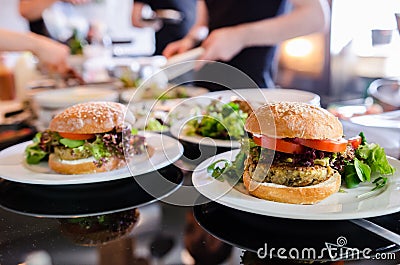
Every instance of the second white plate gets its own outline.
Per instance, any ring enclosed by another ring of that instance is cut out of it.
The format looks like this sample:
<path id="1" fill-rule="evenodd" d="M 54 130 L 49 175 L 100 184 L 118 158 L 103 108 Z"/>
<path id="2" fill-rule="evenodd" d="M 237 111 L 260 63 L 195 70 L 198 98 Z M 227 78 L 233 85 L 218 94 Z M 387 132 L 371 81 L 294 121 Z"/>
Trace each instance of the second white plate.
<path id="1" fill-rule="evenodd" d="M 185 129 L 184 127 L 186 123 L 185 120 L 175 122 L 171 127 L 170 130 L 171 135 L 180 140 L 181 140 L 195 144 L 217 147 L 222 147 L 235 149 L 240 148 L 240 144 L 239 141 L 224 140 L 211 138 L 198 135 L 188 135 L 185 133 Z"/>
<path id="2" fill-rule="evenodd" d="M 357 198 L 358 195 L 366 193 L 372 189 L 373 185 L 362 185 L 358 188 L 350 189 L 343 188 L 344 192 L 339 192 L 314 205 L 300 205 L 280 203 L 264 200 L 245 194 L 230 186 L 227 181 L 220 181 L 211 177 L 207 170 L 208 165 L 220 159 L 226 159 L 233 160 L 240 150 L 233 150 L 212 157 L 202 162 L 194 171 L 192 177 L 193 184 L 198 191 L 209 199 L 229 207 L 248 212 L 269 216 L 295 219 L 316 220 L 342 220 L 373 217 L 394 213 L 400 210 L 400 161 L 389 157 L 389 163 L 395 167 L 396 171 L 394 175 L 389 177 L 389 182 L 386 188 L 367 198 Z"/>
<path id="3" fill-rule="evenodd" d="M 79 184 L 103 182 L 135 176 L 151 172 L 173 163 L 181 157 L 183 153 L 183 147 L 178 141 L 171 137 L 162 134 L 154 133 L 145 133 L 146 140 L 153 149 L 154 147 L 154 152 L 150 158 L 130 165 L 130 168 L 127 167 L 112 171 L 93 174 L 85 174 L 69 175 L 57 174 L 48 168 L 47 162 L 43 162 L 38 165 L 30 166 L 26 166 L 24 160 L 24 151 L 27 145 L 31 143 L 30 141 L 19 144 L 0 151 L 0 177 L 11 181 L 31 184 L 54 185 Z"/>

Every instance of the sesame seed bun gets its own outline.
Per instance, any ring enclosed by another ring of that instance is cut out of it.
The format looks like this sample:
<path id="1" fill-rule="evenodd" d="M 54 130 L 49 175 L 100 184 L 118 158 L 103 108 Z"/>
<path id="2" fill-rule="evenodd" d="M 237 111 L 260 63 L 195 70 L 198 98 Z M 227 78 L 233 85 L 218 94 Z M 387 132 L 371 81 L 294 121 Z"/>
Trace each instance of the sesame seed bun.
<path id="1" fill-rule="evenodd" d="M 275 103 L 266 104 L 257 109 L 250 115 L 245 124 L 245 131 L 255 134 L 259 134 L 279 138 L 291 138 L 314 139 L 340 139 L 343 135 L 343 128 L 338 118 L 326 110 L 325 109 L 304 103 L 290 102 L 281 102 Z"/>
<path id="2" fill-rule="evenodd" d="M 68 108 L 54 117 L 50 123 L 49 128 L 52 131 L 64 133 L 85 134 L 103 133 L 111 130 L 116 127 L 124 125 L 124 123 L 132 125 L 135 121 L 135 117 L 123 104 L 112 102 L 88 102 L 75 105 Z"/>

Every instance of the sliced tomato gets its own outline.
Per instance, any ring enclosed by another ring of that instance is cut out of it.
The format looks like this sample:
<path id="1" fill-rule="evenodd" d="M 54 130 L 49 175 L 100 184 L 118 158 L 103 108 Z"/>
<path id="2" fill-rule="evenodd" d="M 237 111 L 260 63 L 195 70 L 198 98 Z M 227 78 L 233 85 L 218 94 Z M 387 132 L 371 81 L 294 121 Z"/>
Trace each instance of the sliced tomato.
<path id="1" fill-rule="evenodd" d="M 354 149 L 357 149 L 361 143 L 362 141 L 362 140 L 361 136 L 355 136 L 349 139 L 348 140 L 348 141 L 352 146 Z"/>
<path id="2" fill-rule="evenodd" d="M 300 139 L 300 138 L 296 141 L 300 144 L 317 150 L 329 152 L 342 152 L 346 150 L 348 142 L 346 139 L 342 138 L 338 140 L 331 140 L 327 139 L 325 140 L 305 139 Z"/>
<path id="3" fill-rule="evenodd" d="M 253 139 L 256 144 L 265 148 L 271 149 L 277 151 L 286 153 L 299 154 L 304 152 L 304 147 L 301 145 L 284 139 L 280 139 L 267 136 L 263 135 L 260 137 L 254 136 Z"/>
<path id="4" fill-rule="evenodd" d="M 73 140 L 85 140 L 90 139 L 95 137 L 95 134 L 81 134 L 67 133 L 59 132 L 59 134 L 61 137 Z"/>

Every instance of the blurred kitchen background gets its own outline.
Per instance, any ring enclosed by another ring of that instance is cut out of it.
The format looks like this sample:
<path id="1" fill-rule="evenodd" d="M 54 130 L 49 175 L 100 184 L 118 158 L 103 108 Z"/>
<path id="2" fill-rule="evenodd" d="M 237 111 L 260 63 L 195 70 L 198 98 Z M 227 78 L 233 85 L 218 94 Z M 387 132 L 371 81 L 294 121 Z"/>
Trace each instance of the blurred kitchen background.
<path id="1" fill-rule="evenodd" d="M 331 26 L 329 32 L 322 34 L 316 34 L 287 41 L 281 44 L 276 65 L 276 84 L 281 87 L 299 89 L 315 92 L 321 96 L 323 107 L 332 102 L 363 98 L 367 96 L 367 89 L 371 82 L 377 79 L 396 79 L 400 74 L 400 48 L 399 33 L 397 29 L 396 13 L 400 12 L 400 0 L 331 0 Z M 83 15 L 87 20 L 83 20 L 77 16 L 73 23 L 70 16 L 67 26 L 79 28 L 83 30 L 88 29 L 88 20 L 92 23 L 101 23 L 105 25 L 107 35 L 117 44 L 114 49 L 114 55 L 146 56 L 151 55 L 154 49 L 154 32 L 149 28 L 136 28 L 131 25 L 132 0 L 102 0 L 85 7 L 80 7 L 77 13 Z M 18 13 L 18 0 L 0 0 L 0 27 L 21 31 L 29 30 L 27 23 Z M 68 38 L 72 31 L 58 32 L 58 26 L 66 23 L 55 8 L 55 13 L 48 15 L 46 19 L 54 21 L 53 33 L 64 38 Z"/>
<path id="2" fill-rule="evenodd" d="M 331 27 L 326 33 L 311 35 L 286 41 L 279 48 L 276 64 L 276 83 L 278 87 L 297 89 L 313 92 L 321 96 L 322 107 L 335 106 L 346 106 L 351 108 L 337 108 L 342 118 L 345 114 L 351 116 L 356 112 L 363 114 L 368 110 L 364 107 L 373 105 L 368 90 L 373 82 L 383 80 L 394 81 L 395 86 L 389 86 L 388 97 L 395 109 L 400 109 L 400 91 L 397 79 L 400 77 L 400 40 L 396 17 L 400 10 L 400 0 L 329 0 L 331 8 Z M 112 41 L 114 56 L 146 57 L 152 55 L 154 50 L 154 31 L 149 28 L 134 28 L 131 23 L 132 0 L 97 0 L 88 6 L 77 7 L 67 16 L 57 12 L 63 5 L 62 1 L 52 8 L 53 13 L 48 12 L 46 19 L 52 21 L 51 33 L 64 40 L 72 37 L 74 27 L 84 32 L 89 30 L 89 25 L 101 25 L 105 37 Z M 138 236 L 135 247 L 140 256 L 148 255 L 150 242 L 139 236 L 157 227 L 171 227 L 170 233 L 178 238 L 185 221 L 185 209 L 164 205 L 162 209 L 159 204 L 152 204 L 149 208 L 141 210 L 142 220 L 152 220 L 141 223 L 135 231 Z M 18 0 L 0 0 L 0 27 L 23 32 L 28 30 L 28 23 L 18 13 Z M 398 120 L 394 121 L 397 130 L 380 128 L 370 128 L 367 134 L 370 141 L 380 143 L 389 155 L 400 158 Z M 76 263 L 87 264 L 96 259 L 96 253 L 87 248 L 73 248 L 55 252 L 54 260 L 61 259 L 66 252 L 71 264 Z M 172 260 L 185 260 L 184 252 L 179 251 L 185 246 L 178 246 L 165 260 L 166 264 L 173 264 Z M 353 136 L 366 129 L 343 122 L 346 135 Z M 52 232 L 56 221 L 43 222 L 43 220 L 36 221 L 44 226 L 43 230 Z M 2 213 L 4 219 L 17 220 L 16 213 Z M 29 228 L 15 220 L 16 233 Z M 38 246 L 48 238 L 41 235 Z M 0 114 L 5 105 L 0 101 Z M 391 105 L 384 110 L 392 110 Z M 167 216 L 163 220 L 163 224 L 160 216 Z M 62 96 L 59 101 L 66 102 Z M 400 119 L 398 113 L 395 119 Z M 57 245 L 57 241 L 50 243 Z M 13 242 L 10 246 L 15 247 Z"/>

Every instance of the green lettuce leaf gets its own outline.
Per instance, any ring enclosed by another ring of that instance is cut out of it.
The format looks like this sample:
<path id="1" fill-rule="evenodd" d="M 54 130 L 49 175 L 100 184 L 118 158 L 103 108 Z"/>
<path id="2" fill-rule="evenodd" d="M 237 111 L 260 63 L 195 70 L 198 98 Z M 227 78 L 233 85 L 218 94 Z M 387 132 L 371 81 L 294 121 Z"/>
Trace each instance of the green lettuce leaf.
<path id="1" fill-rule="evenodd" d="M 65 146 L 70 148 L 74 148 L 84 145 L 85 141 L 83 140 L 75 140 L 64 138 L 62 138 L 58 141 Z"/>
<path id="2" fill-rule="evenodd" d="M 386 156 L 384 149 L 377 144 L 373 143 L 368 144 L 368 143 L 365 144 L 360 146 L 356 151 L 356 156 L 364 160 L 365 163 L 370 167 L 372 172 L 377 172 L 381 174 L 388 175 L 393 174 L 395 170 L 389 163 Z"/>
<path id="3" fill-rule="evenodd" d="M 36 133 L 32 141 L 33 141 L 33 143 L 27 146 L 25 150 L 25 154 L 26 162 L 29 164 L 37 164 L 45 158 L 48 154 L 47 152 L 42 150 L 39 146 L 40 141 L 43 133 L 39 132 L 37 133 Z"/>

